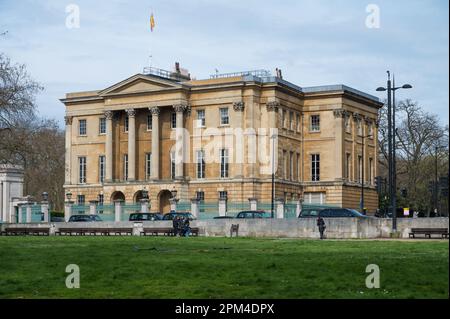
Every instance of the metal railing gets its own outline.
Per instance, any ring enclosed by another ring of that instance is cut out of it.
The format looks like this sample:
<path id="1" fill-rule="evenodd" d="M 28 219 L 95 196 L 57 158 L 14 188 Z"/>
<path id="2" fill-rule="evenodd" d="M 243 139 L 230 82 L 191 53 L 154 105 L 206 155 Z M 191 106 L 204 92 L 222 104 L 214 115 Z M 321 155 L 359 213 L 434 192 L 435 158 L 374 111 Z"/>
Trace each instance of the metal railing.
<path id="1" fill-rule="evenodd" d="M 239 72 L 223 73 L 219 73 L 210 75 L 210 79 L 226 78 L 235 77 L 240 77 L 252 75 L 252 76 L 261 77 L 267 77 L 271 75 L 270 71 L 266 70 L 260 69 L 259 70 L 243 71 Z"/>
<path id="2" fill-rule="evenodd" d="M 153 75 L 173 80 L 177 80 L 177 81 L 186 79 L 189 76 L 179 73 L 170 71 L 157 68 L 153 67 L 144 67 L 143 72 L 143 74 L 149 75 Z"/>

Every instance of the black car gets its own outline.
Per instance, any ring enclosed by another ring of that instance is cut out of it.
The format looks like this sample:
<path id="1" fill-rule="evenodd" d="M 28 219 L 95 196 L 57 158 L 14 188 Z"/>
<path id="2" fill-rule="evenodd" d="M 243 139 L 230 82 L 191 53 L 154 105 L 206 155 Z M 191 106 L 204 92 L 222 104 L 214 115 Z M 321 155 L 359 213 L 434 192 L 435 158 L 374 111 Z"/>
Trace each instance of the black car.
<path id="1" fill-rule="evenodd" d="M 50 221 L 53 222 L 65 222 L 65 218 L 64 217 L 52 216 Z"/>
<path id="2" fill-rule="evenodd" d="M 240 211 L 236 216 L 236 218 L 269 218 L 270 216 L 264 211 Z"/>
<path id="3" fill-rule="evenodd" d="M 103 220 L 97 215 L 73 215 L 69 218 L 69 222 L 99 222 Z"/>
<path id="4" fill-rule="evenodd" d="M 162 216 L 158 213 L 131 213 L 129 217 L 129 221 L 151 221 L 162 220 Z"/>
<path id="5" fill-rule="evenodd" d="M 314 218 L 319 216 L 325 218 L 329 218 L 360 217 L 365 218 L 368 217 L 353 209 L 343 208 L 308 208 L 302 210 L 298 218 Z"/>
<path id="6" fill-rule="evenodd" d="M 171 212 L 164 215 L 163 216 L 162 220 L 173 220 L 175 216 L 180 216 L 183 218 L 187 218 L 191 221 L 195 219 L 195 218 L 191 213 L 185 212 L 177 212 L 171 211 Z"/>
<path id="7" fill-rule="evenodd" d="M 235 217 L 229 216 L 216 216 L 212 219 L 232 219 Z"/>

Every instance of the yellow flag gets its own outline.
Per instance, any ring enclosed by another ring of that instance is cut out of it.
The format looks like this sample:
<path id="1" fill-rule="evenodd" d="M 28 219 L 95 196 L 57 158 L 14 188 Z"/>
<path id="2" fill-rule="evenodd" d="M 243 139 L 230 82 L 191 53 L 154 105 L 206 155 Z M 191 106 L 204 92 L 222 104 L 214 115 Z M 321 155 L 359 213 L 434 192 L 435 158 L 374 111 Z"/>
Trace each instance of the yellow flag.
<path id="1" fill-rule="evenodd" d="M 155 22 L 153 13 L 152 12 L 150 19 L 150 25 L 151 31 L 152 33 L 155 26 Z"/>

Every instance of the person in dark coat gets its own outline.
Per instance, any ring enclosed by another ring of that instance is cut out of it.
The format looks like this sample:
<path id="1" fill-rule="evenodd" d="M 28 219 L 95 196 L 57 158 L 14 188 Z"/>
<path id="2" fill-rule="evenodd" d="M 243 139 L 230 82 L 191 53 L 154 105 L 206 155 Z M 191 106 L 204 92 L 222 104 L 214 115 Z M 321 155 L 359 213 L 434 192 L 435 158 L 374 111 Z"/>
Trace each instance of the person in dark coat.
<path id="1" fill-rule="evenodd" d="M 179 230 L 180 224 L 179 218 L 178 216 L 174 216 L 173 221 L 172 219 L 173 227 L 173 232 L 174 236 L 177 236 L 179 234 Z"/>
<path id="2" fill-rule="evenodd" d="M 325 222 L 323 218 L 319 216 L 317 220 L 317 225 L 319 229 L 320 235 L 320 239 L 323 240 L 324 238 L 324 232 L 326 228 Z"/>
<path id="3" fill-rule="evenodd" d="M 191 233 L 190 222 L 188 217 L 185 217 L 184 221 L 183 219 L 183 226 L 182 235 L 186 237 L 189 237 L 190 233 Z"/>

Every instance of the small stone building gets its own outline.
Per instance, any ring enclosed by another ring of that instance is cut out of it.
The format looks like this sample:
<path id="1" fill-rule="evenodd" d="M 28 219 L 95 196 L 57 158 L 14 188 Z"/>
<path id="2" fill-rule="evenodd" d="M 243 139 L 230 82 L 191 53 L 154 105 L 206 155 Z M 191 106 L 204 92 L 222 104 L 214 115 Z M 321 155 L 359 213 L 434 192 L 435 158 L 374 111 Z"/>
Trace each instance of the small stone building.
<path id="1" fill-rule="evenodd" d="M 0 164 L 0 222 L 5 223 L 12 222 L 16 222 L 17 210 L 18 209 L 17 204 L 23 196 L 23 192 L 24 172 L 21 166 L 6 164 Z"/>

